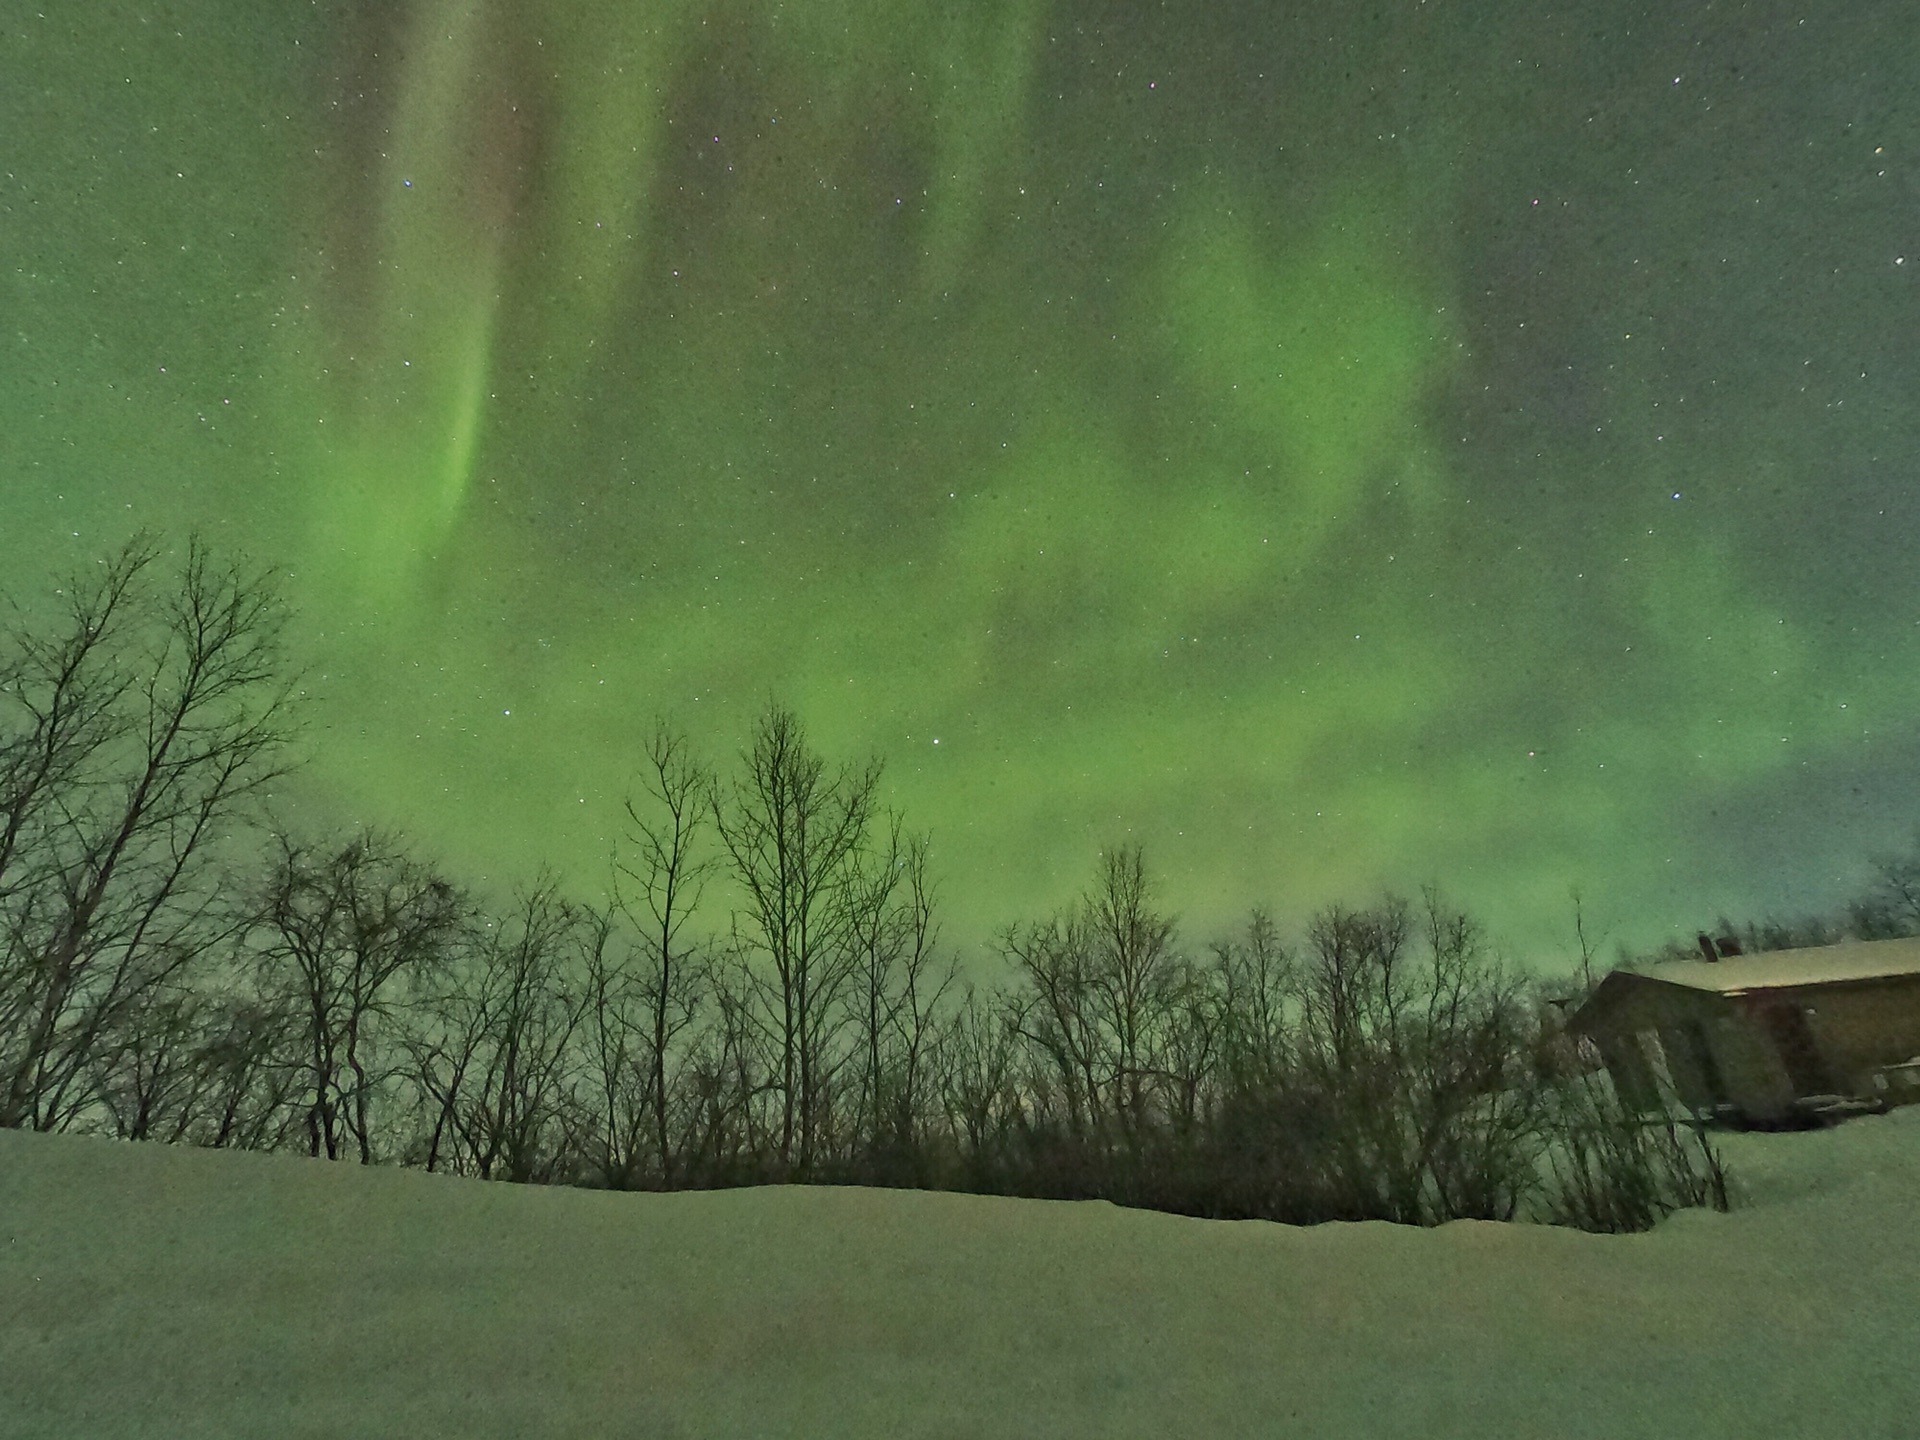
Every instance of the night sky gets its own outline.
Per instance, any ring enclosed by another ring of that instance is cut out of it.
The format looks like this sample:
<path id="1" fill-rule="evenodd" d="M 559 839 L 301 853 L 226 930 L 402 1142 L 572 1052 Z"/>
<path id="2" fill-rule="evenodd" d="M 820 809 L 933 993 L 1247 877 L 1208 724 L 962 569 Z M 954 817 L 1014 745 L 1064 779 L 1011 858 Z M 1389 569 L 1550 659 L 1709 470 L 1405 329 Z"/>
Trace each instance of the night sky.
<path id="1" fill-rule="evenodd" d="M 1069 0 L 416 0 L 19 4 L 0 7 L 0 577 L 26 597 L 147 525 L 181 541 L 193 526 L 287 572 L 311 672 L 313 764 L 281 803 L 304 824 L 397 823 L 466 878 L 508 884 L 547 862 L 596 887 L 645 733 L 664 714 L 725 762 L 771 695 L 791 702 L 830 758 L 884 757 L 887 798 L 932 833 L 948 937 L 968 947 L 1077 893 L 1103 843 L 1138 841 L 1195 943 L 1259 901 L 1294 925 L 1314 906 L 1436 880 L 1528 960 L 1564 963 L 1576 884 L 1597 923 L 1638 944 L 1710 922 L 1830 906 L 1920 820 L 1920 105 L 1920 44 L 1907 0 L 1779 3 L 1073 3 Z"/>

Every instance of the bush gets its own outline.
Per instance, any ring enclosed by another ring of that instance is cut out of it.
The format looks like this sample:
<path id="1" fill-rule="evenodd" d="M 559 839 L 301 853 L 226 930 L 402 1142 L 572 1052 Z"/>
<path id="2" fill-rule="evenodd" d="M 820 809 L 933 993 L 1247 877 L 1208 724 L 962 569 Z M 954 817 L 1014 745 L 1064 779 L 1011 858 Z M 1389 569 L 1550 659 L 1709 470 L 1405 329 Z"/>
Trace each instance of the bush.
<path id="1" fill-rule="evenodd" d="M 1566 1078 L 1547 1089 L 1550 1103 L 1544 1114 L 1550 1179 L 1544 1198 L 1544 1217 L 1548 1222 L 1606 1234 L 1647 1231 L 1675 1209 L 1710 1205 L 1722 1213 L 1728 1209 L 1726 1173 L 1720 1156 L 1697 1121 L 1686 1135 L 1670 1115 L 1651 1121 L 1625 1106 L 1604 1077 L 1590 1073 Z"/>

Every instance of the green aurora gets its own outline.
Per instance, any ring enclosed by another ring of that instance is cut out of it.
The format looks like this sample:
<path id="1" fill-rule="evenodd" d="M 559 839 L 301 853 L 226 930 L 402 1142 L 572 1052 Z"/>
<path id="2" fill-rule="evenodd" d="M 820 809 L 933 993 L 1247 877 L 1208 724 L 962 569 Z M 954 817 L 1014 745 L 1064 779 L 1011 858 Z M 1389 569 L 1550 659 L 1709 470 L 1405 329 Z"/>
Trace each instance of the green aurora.
<path id="1" fill-rule="evenodd" d="M 23 599 L 140 527 L 206 533 L 287 569 L 312 667 L 314 760 L 286 804 L 312 823 L 393 822 L 472 877 L 512 883 L 546 863 L 598 884 L 644 733 L 666 715 L 725 762 L 771 694 L 793 703 L 830 757 L 884 756 L 889 800 L 933 834 L 949 936 L 967 946 L 1073 896 L 1105 842 L 1139 840 L 1196 942 L 1258 901 L 1285 915 L 1435 879 L 1542 965 L 1565 961 L 1572 884 L 1620 939 L 1832 904 L 1920 818 L 1920 346 L 1920 119 L 1908 101 L 1920 56 L 1896 0 L 1802 16 L 1783 4 L 1628 6 L 1248 4 L 714 0 L 323 0 L 309 7 L 109 0 L 0 17 L 0 564 Z"/>

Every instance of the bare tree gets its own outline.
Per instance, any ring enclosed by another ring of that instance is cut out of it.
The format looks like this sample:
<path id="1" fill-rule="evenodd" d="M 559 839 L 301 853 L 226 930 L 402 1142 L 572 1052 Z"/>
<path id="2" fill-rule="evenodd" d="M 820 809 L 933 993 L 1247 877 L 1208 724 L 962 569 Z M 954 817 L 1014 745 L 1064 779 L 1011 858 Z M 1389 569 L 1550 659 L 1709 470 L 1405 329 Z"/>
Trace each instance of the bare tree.
<path id="1" fill-rule="evenodd" d="M 1334 904 L 1312 919 L 1308 933 L 1310 959 L 1303 986 L 1303 1036 L 1329 1073 L 1349 1076 L 1365 1066 L 1373 1040 L 1393 1049 L 1400 1044 L 1400 1018 L 1412 1000 L 1405 950 L 1411 935 L 1411 913 L 1404 902 L 1391 897 L 1377 909 L 1356 911 Z"/>
<path id="2" fill-rule="evenodd" d="M 288 1061 L 290 1032 L 284 1007 L 276 1009 L 253 997 L 216 988 L 217 982 L 196 988 L 171 985 L 146 989 L 96 1048 L 89 1061 L 87 1086 L 115 1135 L 124 1139 L 196 1144 L 214 1148 L 278 1148 L 290 1139 L 298 1116 L 291 1100 L 299 1078 L 299 1065 Z"/>
<path id="3" fill-rule="evenodd" d="M 828 774 L 824 760 L 812 750 L 794 713 L 774 704 L 757 724 L 741 778 L 725 796 L 716 785 L 711 803 L 727 861 L 744 899 L 732 922 L 735 958 L 756 1002 L 747 1015 L 778 1055 L 781 1108 L 777 1153 L 782 1171 L 807 1176 L 830 1120 L 827 1109 L 836 1067 L 834 1044 L 842 1018 L 836 1007 L 854 966 L 847 907 L 849 875 L 874 813 L 879 764 Z"/>
<path id="4" fill-rule="evenodd" d="M 1103 851 L 1096 884 L 1085 900 L 1085 930 L 1092 949 L 1092 981 L 1112 1051 L 1111 1066 L 1119 1088 L 1116 1103 L 1125 1136 L 1132 1145 L 1140 1141 L 1149 1121 L 1148 1102 L 1154 1078 L 1161 1073 L 1160 1050 L 1165 1030 L 1189 977 L 1180 967 L 1173 949 L 1174 920 L 1155 911 L 1140 847 L 1120 846 Z"/>
<path id="5" fill-rule="evenodd" d="M 1868 890 L 1848 906 L 1848 931 L 1862 939 L 1893 938 L 1920 934 L 1920 837 L 1905 853 L 1880 856 L 1873 861 L 1874 879 Z M 1786 948 L 1774 944 L 1767 948 Z"/>
<path id="6" fill-rule="evenodd" d="M 605 926 L 561 898 L 555 881 L 545 877 L 522 895 L 505 921 L 483 923 L 469 950 L 448 974 L 452 981 L 422 1007 L 441 1022 L 423 1036 L 417 1026 L 405 1042 L 414 1055 L 414 1074 L 431 1101 L 435 1119 L 426 1144 L 424 1167 L 433 1171 L 451 1148 L 458 1173 L 522 1183 L 547 1183 L 570 1176 L 570 1167 L 579 1161 L 585 1117 L 578 1097 L 574 1042 L 591 1000 L 578 971 L 604 946 Z"/>
<path id="7" fill-rule="evenodd" d="M 642 1007 L 629 957 L 619 955 L 613 948 L 611 914 L 596 917 L 597 940 L 588 953 L 585 987 L 586 1011 L 582 1026 L 585 1076 L 593 1102 L 593 1161 L 600 1185 L 610 1189 L 634 1189 L 645 1183 L 647 1152 L 661 1149 L 652 1129 L 656 1110 L 650 1084 L 652 1068 L 644 1053 Z"/>
<path id="8" fill-rule="evenodd" d="M 1215 967 L 1200 965 L 1181 955 L 1170 971 L 1162 994 L 1167 1024 L 1157 1073 L 1166 1090 L 1168 1115 L 1177 1140 L 1194 1138 L 1208 1120 L 1207 1101 L 1222 1066 L 1227 1045 L 1230 1017 L 1224 978 Z"/>
<path id="9" fill-rule="evenodd" d="M 1315 1160 L 1325 1205 L 1345 1218 L 1381 1218 L 1415 1225 L 1459 1217 L 1510 1219 L 1534 1184 L 1540 1126 L 1538 1038 L 1529 1024 L 1521 986 L 1489 952 L 1481 926 L 1427 888 L 1420 912 L 1393 898 L 1370 910 L 1326 909 L 1311 922 L 1296 1073 L 1326 1121 Z"/>
<path id="10" fill-rule="evenodd" d="M 305 1129 L 308 1154 L 337 1159 L 350 1143 L 360 1163 L 374 1163 L 373 1108 L 399 1069 L 381 1057 L 384 1025 L 391 1031 L 406 1002 L 406 987 L 445 969 L 468 921 L 466 901 L 447 880 L 408 856 L 389 838 L 369 831 L 328 853 L 284 839 L 261 898 L 252 942 L 261 992 L 297 1003 L 305 1076 Z"/>
<path id="11" fill-rule="evenodd" d="M 1404 902 L 1392 898 L 1371 911 L 1329 906 L 1309 922 L 1307 959 L 1301 978 L 1298 1073 L 1327 1119 L 1324 1152 L 1317 1158 L 1329 1203 L 1341 1218 L 1414 1219 L 1407 1211 L 1420 1174 L 1396 1082 L 1405 1056 L 1404 1016 L 1416 1000 L 1407 950 L 1411 934 L 1411 912 Z"/>
<path id="12" fill-rule="evenodd" d="M 16 619 L 0 659 L 0 1126 L 57 1129 L 72 1124 L 93 1102 L 84 1082 L 94 1050 L 150 992 L 182 979 L 199 956 L 223 943 L 240 922 L 222 903 L 219 858 L 226 832 L 282 773 L 291 694 L 283 663 L 284 609 L 269 575 L 215 562 L 196 538 L 171 589 L 156 591 L 149 580 L 160 550 L 140 536 L 64 591 L 65 623 L 50 635 Z"/>
<path id="13" fill-rule="evenodd" d="M 717 1185 L 791 1178 L 775 1152 L 787 1108 L 777 1052 L 769 1058 L 764 1024 L 754 1013 L 764 997 L 744 965 L 716 969 L 710 993 L 716 1021 L 702 1030 L 687 1069 L 692 1106 L 683 1143 L 681 1172 L 688 1183 Z"/>
<path id="14" fill-rule="evenodd" d="M 630 1184 L 638 1172 L 641 1129 L 647 1128 L 662 1188 L 672 1187 L 676 1172 L 676 1146 L 671 1105 L 687 1057 L 674 1058 L 679 1040 L 697 1022 L 710 982 L 711 946 L 689 930 L 717 861 L 700 848 L 714 783 L 708 770 L 690 755 L 684 738 L 661 723 L 650 737 L 642 783 L 645 795 L 627 799 L 629 859 L 616 860 L 616 906 L 632 926 L 636 939 L 624 968 L 607 963 L 603 946 L 591 971 L 592 1000 L 588 1025 L 602 1122 L 603 1171 L 609 1184 Z M 645 1084 L 636 1097 L 632 1081 L 638 1070 Z"/>
<path id="15" fill-rule="evenodd" d="M 217 1080 L 201 1062 L 207 1011 L 213 1008 L 207 998 L 179 986 L 153 986 L 142 992 L 122 1013 L 120 1028 L 125 1034 L 98 1048 L 89 1061 L 88 1091 L 108 1114 L 113 1133 L 123 1139 L 178 1143 L 191 1129 L 206 1094 Z"/>
<path id="16" fill-rule="evenodd" d="M 292 1147 L 303 1138 L 304 1111 L 300 1102 L 307 1071 L 299 1053 L 300 1014 L 285 995 L 274 997 L 230 993 L 219 996 L 206 1011 L 195 1069 L 208 1082 L 201 1108 L 184 1138 L 189 1142 L 211 1148 L 274 1150 Z"/>
<path id="17" fill-rule="evenodd" d="M 1251 912 L 1244 935 L 1213 944 L 1214 965 L 1223 987 L 1221 1061 L 1230 1084 L 1237 1088 L 1267 1088 L 1278 1081 L 1290 1057 L 1292 1018 L 1289 1013 L 1289 998 L 1301 989 L 1295 960 L 1283 944 L 1269 912 L 1257 908 Z"/>
<path id="18" fill-rule="evenodd" d="M 1547 1090 L 1548 1104 L 1543 1125 L 1551 1181 L 1545 1188 L 1542 1213 L 1548 1222 L 1600 1233 L 1626 1233 L 1648 1230 L 1676 1208 L 1709 1206 L 1723 1212 L 1729 1208 L 1728 1178 L 1723 1159 L 1702 1127 L 1694 1127 L 1690 1146 L 1671 1116 L 1652 1127 L 1614 1092 L 1602 1073 L 1583 1073 L 1561 1078 Z"/>
<path id="19" fill-rule="evenodd" d="M 1023 1104 L 1019 1088 L 1019 1025 L 1017 1016 L 995 998 L 985 998 L 968 982 L 958 1005 L 935 1039 L 933 1063 L 950 1132 L 959 1144 L 963 1164 L 975 1185 L 991 1184 L 993 1168 L 1003 1157 L 1006 1141 L 1020 1116 Z"/>
<path id="20" fill-rule="evenodd" d="M 1582 889 L 1578 885 L 1570 887 L 1569 895 L 1573 910 L 1574 933 L 1579 956 L 1580 995 L 1582 999 L 1591 996 L 1598 983 L 1594 974 L 1595 956 L 1606 938 L 1606 931 L 1594 937 L 1589 935 Z"/>
<path id="21" fill-rule="evenodd" d="M 408 1072 L 432 1117 L 424 1136 L 417 1138 L 407 1158 L 433 1174 L 447 1161 L 458 1171 L 462 1157 L 463 1102 L 474 1085 L 473 1074 L 485 1061 L 496 999 L 485 987 L 492 977 L 477 978 L 476 945 L 468 940 L 435 983 L 414 986 L 415 1001 L 397 1028 L 397 1041 L 410 1054 Z M 316 1063 L 311 1067 L 316 1075 L 322 1068 Z"/>
<path id="22" fill-rule="evenodd" d="M 1194 1023 L 1205 1025 L 1212 1050 L 1212 1020 L 1199 1010 L 1176 1019 L 1198 978 L 1173 950 L 1174 921 L 1155 910 L 1140 848 L 1124 846 L 1103 851 L 1094 885 L 1075 908 L 1050 920 L 1003 932 L 999 947 L 1023 978 L 1035 1003 L 1022 1009 L 1022 1034 L 1047 1057 L 1066 1104 L 1069 1133 L 1104 1148 L 1110 1122 L 1130 1148 L 1140 1145 L 1154 1117 L 1153 1097 L 1174 1081 L 1165 1053 L 1177 1025 L 1187 1024 L 1186 1043 L 1191 1047 Z"/>
<path id="23" fill-rule="evenodd" d="M 1084 916 L 1077 909 L 1050 919 L 1004 930 L 998 948 L 1024 982 L 1027 992 L 1012 1008 L 1017 1034 L 1046 1058 L 1048 1074 L 1059 1089 L 1069 1137 L 1076 1144 L 1101 1145 L 1107 1132 L 1109 1100 L 1114 1078 L 1106 1040 L 1101 1028 L 1092 955 Z"/>
<path id="24" fill-rule="evenodd" d="M 932 972 L 937 933 L 934 917 L 934 888 L 927 871 L 928 839 L 905 835 L 898 815 L 890 818 L 884 847 L 857 854 L 850 870 L 846 900 L 850 944 L 854 958 L 854 1026 L 857 1037 L 855 1100 L 857 1129 L 875 1162 L 898 1168 L 918 1154 L 930 1086 L 925 1073 L 936 1012 L 957 975 L 953 959 L 937 979 Z"/>
<path id="25" fill-rule="evenodd" d="M 1422 981 L 1424 1002 L 1401 1079 L 1416 1138 L 1416 1158 L 1427 1186 L 1423 1219 L 1511 1219 L 1536 1182 L 1540 1124 L 1539 1073 L 1532 1061 L 1539 1039 L 1528 1023 L 1523 984 L 1489 954 L 1484 929 L 1465 913 L 1449 906 L 1434 887 L 1426 887 L 1421 917 L 1430 968 Z"/>

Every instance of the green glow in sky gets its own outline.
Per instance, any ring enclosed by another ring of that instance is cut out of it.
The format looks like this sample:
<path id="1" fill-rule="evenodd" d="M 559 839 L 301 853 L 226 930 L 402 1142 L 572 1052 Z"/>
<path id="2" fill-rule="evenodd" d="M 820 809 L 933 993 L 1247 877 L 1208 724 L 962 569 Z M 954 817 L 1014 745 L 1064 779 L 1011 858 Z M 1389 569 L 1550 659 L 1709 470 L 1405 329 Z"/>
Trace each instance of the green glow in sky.
<path id="1" fill-rule="evenodd" d="M 952 936 L 967 943 L 1073 895 L 1103 842 L 1141 840 L 1197 940 L 1257 901 L 1287 913 L 1438 879 L 1542 964 L 1564 956 L 1571 885 L 1622 938 L 1829 904 L 1913 824 L 1920 792 L 1920 444 L 1912 210 L 1920 163 L 1892 0 L 1809 18 L 1763 2 L 1732 18 L 1545 17 L 1526 4 L 1356 19 L 1352 6 L 817 3 L 324 3 L 303 11 L 178 0 L 10 13 L 0 48 L 0 132 L 17 138 L 0 193 L 0 559 L 16 592 L 146 526 L 189 527 L 285 563 L 303 611 L 317 697 L 314 765 L 289 803 L 317 820 L 399 822 L 466 872 L 513 881 L 548 861 L 597 882 L 642 735 L 664 714 L 725 760 L 770 694 L 793 702 L 830 755 L 885 757 L 891 799 L 933 834 Z"/>

